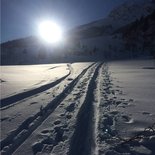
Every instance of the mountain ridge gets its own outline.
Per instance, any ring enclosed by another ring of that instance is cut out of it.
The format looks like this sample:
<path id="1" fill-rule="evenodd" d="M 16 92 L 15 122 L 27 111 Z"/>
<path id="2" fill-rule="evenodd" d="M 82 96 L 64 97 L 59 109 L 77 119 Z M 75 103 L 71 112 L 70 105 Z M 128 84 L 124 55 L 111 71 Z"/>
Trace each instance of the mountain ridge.
<path id="1" fill-rule="evenodd" d="M 31 63 L 52 62 L 57 56 L 57 60 L 59 60 L 59 57 L 65 57 L 65 55 L 73 55 L 78 52 L 83 55 L 88 54 L 88 51 L 93 51 L 96 55 L 95 49 L 98 50 L 98 53 L 100 56 L 107 55 L 107 52 L 113 50 L 115 51 L 115 44 L 119 44 L 121 45 L 119 50 L 122 51 L 121 46 L 123 47 L 123 40 L 114 39 L 114 32 L 115 32 L 122 27 L 129 24 L 141 18 L 149 15 L 155 9 L 155 5 L 154 1 L 149 1 L 141 0 L 140 4 L 137 0 L 129 3 L 125 3 L 113 9 L 106 18 L 99 20 L 83 25 L 77 27 L 71 30 L 66 33 L 67 39 L 66 37 L 67 43 L 65 46 L 60 44 L 61 48 L 50 47 L 42 43 L 36 36 L 32 36 L 24 38 L 6 42 L 1 44 L 1 57 L 2 59 L 1 64 L 20 64 Z M 53 50 L 55 50 L 57 54 L 54 54 Z M 18 56 L 19 60 L 15 60 Z M 137 14 L 134 12 L 140 12 Z M 27 59 L 24 57 L 30 57 Z M 99 45 L 99 41 L 100 43 L 102 45 Z M 56 57 L 53 55 L 57 55 Z"/>

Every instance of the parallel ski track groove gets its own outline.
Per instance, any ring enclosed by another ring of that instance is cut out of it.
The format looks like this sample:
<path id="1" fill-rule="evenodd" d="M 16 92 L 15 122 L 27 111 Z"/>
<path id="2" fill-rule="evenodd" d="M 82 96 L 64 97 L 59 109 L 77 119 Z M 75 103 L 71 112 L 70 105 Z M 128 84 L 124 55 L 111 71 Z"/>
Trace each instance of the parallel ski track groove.
<path id="1" fill-rule="evenodd" d="M 26 98 L 42 92 L 47 90 L 50 89 L 50 88 L 55 86 L 61 82 L 68 77 L 71 73 L 71 67 L 70 70 L 68 74 L 57 80 L 51 83 L 46 84 L 37 88 L 24 92 L 20 93 L 14 95 L 0 100 L 1 105 L 0 107 L 3 108 L 12 104 L 19 101 L 24 99 Z"/>
<path id="2" fill-rule="evenodd" d="M 26 139 L 30 136 L 32 132 L 38 128 L 43 122 L 43 121 L 47 119 L 47 118 L 57 107 L 64 99 L 73 89 L 74 87 L 78 82 L 84 75 L 87 71 L 89 69 L 93 66 L 95 66 L 96 63 L 93 63 L 88 67 L 83 70 L 68 86 L 64 89 L 64 91 L 57 96 L 45 107 L 40 111 L 33 116 L 30 117 L 25 120 L 18 128 L 8 135 L 5 139 L 1 141 L 0 146 L 1 144 L 1 149 L 2 151 L 5 146 L 9 146 L 10 144 L 10 148 L 7 151 L 7 155 L 11 155 Z M 18 140 L 19 134 L 23 135 Z M 27 131 L 25 133 L 21 134 L 23 131 Z M 33 124 L 34 122 L 34 126 Z"/>
<path id="3" fill-rule="evenodd" d="M 97 86 L 96 81 L 97 78 L 99 73 L 99 69 L 101 68 L 102 64 L 102 62 L 96 69 L 92 78 L 88 86 L 88 92 L 87 92 L 85 100 L 77 116 L 77 121 L 75 131 L 72 137 L 70 144 L 69 155 L 90 155 L 92 151 L 92 146 L 96 147 L 95 146 L 94 137 L 93 131 L 94 133 L 93 125 L 95 126 L 93 118 L 94 118 L 94 112 L 93 103 L 95 99 L 94 92 Z"/>

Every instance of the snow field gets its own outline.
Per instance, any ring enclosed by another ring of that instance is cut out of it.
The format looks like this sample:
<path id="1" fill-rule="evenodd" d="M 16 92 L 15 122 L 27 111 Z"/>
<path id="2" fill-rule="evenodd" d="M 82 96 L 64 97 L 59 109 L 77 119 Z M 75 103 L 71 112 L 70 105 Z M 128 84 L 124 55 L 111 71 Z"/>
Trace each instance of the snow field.
<path id="1" fill-rule="evenodd" d="M 78 82 L 67 96 L 60 104 L 57 108 L 48 118 L 29 138 L 15 153 L 15 154 L 19 154 L 23 152 L 23 148 L 24 150 L 26 146 L 28 151 L 28 152 L 25 153 L 32 154 L 33 154 L 33 151 L 39 153 L 41 150 L 41 154 L 49 154 L 50 152 L 53 154 L 66 154 L 69 150 L 70 144 L 70 140 L 74 132 L 77 121 L 76 120 L 78 114 L 81 110 L 81 106 L 84 104 L 86 93 L 87 95 L 88 84 L 93 75 L 92 73 L 93 73 L 96 67 L 94 66 L 95 67 L 89 69 L 86 73 L 86 74 L 81 77 Z M 37 148 L 38 143 L 43 147 L 39 148 L 41 147 Z M 47 139 L 51 139 L 51 142 L 45 142 L 49 140 Z"/>
<path id="2" fill-rule="evenodd" d="M 58 100 L 61 100 L 61 97 L 63 97 L 69 89 L 71 86 L 72 88 L 77 81 L 79 77 L 83 75 L 89 67 L 87 67 L 87 68 L 83 70 L 83 68 L 81 74 L 79 71 L 81 71 L 82 70 L 76 71 L 74 71 L 74 75 L 69 78 L 58 86 L 56 90 L 57 90 L 56 94 L 52 94 L 56 97 L 51 101 L 52 102 L 46 103 L 45 107 L 43 106 L 45 105 L 41 104 L 43 111 L 49 109 L 50 105 L 52 106 L 56 106 Z M 30 123 L 37 120 L 40 115 L 40 111 L 38 111 L 40 107 L 38 106 L 40 105 L 34 104 L 31 105 L 38 105 L 36 106 L 32 108 L 34 109 L 31 109 L 31 112 L 35 112 L 32 116 L 29 116 L 29 113 L 26 112 L 24 117 L 22 118 L 25 118 L 25 121 L 22 122 L 21 125 L 18 124 L 18 119 L 14 120 L 12 120 L 16 122 L 16 126 L 18 128 L 14 131 L 16 132 L 11 132 L 9 136 L 2 141 L 2 147 L 4 144 L 4 146 L 11 142 L 15 136 L 16 137 L 25 127 L 25 123 L 26 124 L 26 128 L 28 127 Z M 8 108 L 9 109 L 4 110 L 8 115 L 8 110 L 10 110 L 10 114 L 11 114 L 12 108 L 14 108 L 15 112 L 17 112 L 17 106 L 19 106 L 19 111 L 21 110 L 22 104 L 16 104 L 15 107 Z M 31 98 L 30 100 L 25 101 L 25 107 L 27 106 L 28 111 L 30 107 L 28 106 L 30 103 Z M 81 67 L 87 66 L 91 64 L 89 63 L 87 64 L 81 65 Z M 5 123 L 7 124 L 2 125 L 2 127 L 7 128 L 5 127 L 9 124 Z M 69 81 L 68 87 L 66 84 L 68 83 L 65 81 Z M 35 110 L 36 112 L 36 107 L 38 109 L 36 114 Z M 10 129 L 12 128 L 11 125 L 13 124 L 10 124 Z M 78 67 L 80 67 L 80 64 L 78 64 Z M 64 84 L 64 88 L 62 88 L 62 84 L 63 86 Z M 10 142 L 10 136 L 12 140 Z M 23 111 L 23 113 L 25 109 L 24 107 Z M 40 120 L 36 122 L 41 122 Z M 59 90 L 60 85 L 61 87 Z M 34 127 L 35 128 L 31 130 L 33 130 L 36 128 Z M 21 121 L 20 118 L 19 121 Z M 75 76 L 78 75 L 77 77 Z M 74 78 L 76 79 L 71 79 Z M 45 95 L 44 93 L 43 95 Z M 19 125 L 19 127 L 17 126 Z M 48 114 L 47 115 L 48 117 Z M 29 118 L 26 118 L 27 117 Z M 7 130 L 8 132 L 8 129 Z"/>
<path id="3" fill-rule="evenodd" d="M 27 91 L 33 88 L 37 88 L 38 87 L 54 81 L 58 78 L 63 77 L 63 76 L 68 74 L 69 72 L 67 64 L 52 64 L 50 65 L 34 65 L 8 66 L 1 66 L 1 75 L 0 79 L 4 82 L 1 82 L 1 89 L 3 90 L 1 93 L 1 98 L 5 98 L 19 93 Z"/>
<path id="4" fill-rule="evenodd" d="M 69 75 L 53 87 L 38 94 L 33 95 L 7 107 L 2 108 L 1 110 L 3 114 L 2 120 L 3 133 L 5 133 L 4 139 L 2 141 L 3 148 L 1 152 L 3 154 L 25 155 L 30 154 L 45 155 L 49 154 L 56 155 L 87 155 L 122 155 L 126 154 L 131 155 L 138 155 L 147 154 L 151 155 L 155 154 L 154 146 L 155 142 L 155 111 L 154 107 L 155 95 L 154 96 L 155 85 L 154 80 L 155 72 L 152 66 L 155 64 L 150 60 L 137 60 L 133 61 L 129 61 L 116 61 L 107 63 L 103 63 L 71 64 L 66 65 L 71 69 Z M 3 131 L 7 129 L 7 133 Z M 12 128 L 14 131 L 10 132 Z"/>

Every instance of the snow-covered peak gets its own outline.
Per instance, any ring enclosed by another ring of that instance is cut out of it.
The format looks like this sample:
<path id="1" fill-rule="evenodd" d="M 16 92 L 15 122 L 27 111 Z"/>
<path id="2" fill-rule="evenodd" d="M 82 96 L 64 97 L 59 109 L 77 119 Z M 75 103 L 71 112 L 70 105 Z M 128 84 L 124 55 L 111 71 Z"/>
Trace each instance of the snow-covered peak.
<path id="1" fill-rule="evenodd" d="M 100 34 L 106 34 L 110 32 L 112 33 L 115 30 L 119 28 L 136 20 L 137 19 L 141 18 L 142 16 L 146 16 L 151 13 L 155 10 L 155 3 L 151 0 L 131 0 L 130 2 L 126 2 L 115 8 L 111 11 L 107 17 L 100 20 L 89 23 L 78 27 L 73 30 L 72 32 L 74 32 L 77 34 L 78 32 L 87 31 L 87 30 L 92 28 L 93 27 L 101 28 L 102 33 Z M 110 27 L 111 29 L 108 28 Z"/>
<path id="2" fill-rule="evenodd" d="M 135 20 L 140 18 L 141 16 L 145 16 L 153 12 L 154 9 L 155 11 L 155 7 L 154 3 L 151 2 L 153 1 L 145 0 L 132 0 L 132 1 L 124 3 L 111 11 L 109 14 L 107 18 L 109 18 L 111 22 L 112 21 L 114 22 L 112 23 L 117 23 L 118 26 L 122 26 L 123 25 L 131 22 Z"/>

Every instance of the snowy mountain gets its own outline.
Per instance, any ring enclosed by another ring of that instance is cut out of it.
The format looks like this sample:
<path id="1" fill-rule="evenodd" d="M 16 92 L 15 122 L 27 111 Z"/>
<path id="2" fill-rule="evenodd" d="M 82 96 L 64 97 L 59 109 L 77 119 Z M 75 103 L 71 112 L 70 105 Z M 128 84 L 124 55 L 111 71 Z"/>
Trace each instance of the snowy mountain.
<path id="1" fill-rule="evenodd" d="M 144 57 L 154 57 L 155 51 L 155 17 L 155 12 L 152 13 L 144 17 L 142 16 L 138 21 L 138 19 L 133 22 L 121 27 L 112 33 L 112 34 L 94 37 L 88 38 L 83 38 L 79 41 L 82 48 L 84 46 L 87 50 L 91 51 L 95 48 L 98 49 L 96 53 L 106 59 L 117 59 Z"/>
<path id="2" fill-rule="evenodd" d="M 99 58 L 106 58 L 108 57 L 110 51 L 113 58 L 121 57 L 120 56 L 119 52 L 124 50 L 124 41 L 121 33 L 117 34 L 114 34 L 118 29 L 135 21 L 152 13 L 155 8 L 155 1 L 146 0 L 133 0 L 128 3 L 125 3 L 112 10 L 106 18 L 83 25 L 75 28 L 71 30 L 66 33 L 67 44 L 62 45 L 59 47 L 52 47 L 47 45 L 40 42 L 40 40 L 35 37 L 29 37 L 8 42 L 1 44 L 1 64 L 9 65 L 10 64 L 31 64 L 42 63 L 61 62 L 68 61 L 67 57 L 72 57 L 71 59 L 77 60 L 77 61 L 81 59 L 80 55 L 81 56 L 91 57 L 96 55 Z M 76 54 L 76 58 L 72 58 L 75 56 Z"/>
<path id="3" fill-rule="evenodd" d="M 30 36 L 32 37 L 29 37 L 21 39 L 11 41 L 1 44 L 1 63 L 2 65 L 23 64 L 33 64 L 44 63 L 48 63 L 57 62 L 57 60 L 58 58 L 60 63 L 61 59 L 61 56 L 63 56 L 59 47 L 53 47 L 44 43 L 36 37 L 34 36 Z"/>
<path id="4" fill-rule="evenodd" d="M 135 56 L 142 55 L 146 55 L 144 54 L 149 53 L 155 58 L 155 21 L 155 11 L 149 15 L 145 17 L 141 17 L 141 19 L 136 21 L 132 23 L 122 27 L 113 34 L 117 34 L 122 35 L 122 39 L 124 42 L 124 47 L 125 51 L 131 51 L 131 54 Z"/>
<path id="5" fill-rule="evenodd" d="M 116 8 L 113 9 L 106 18 L 96 21 L 90 23 L 85 25 L 80 26 L 70 31 L 78 37 L 87 38 L 105 35 L 110 34 L 114 31 L 120 27 L 130 23 L 136 20 L 136 19 L 140 19 L 142 16 L 146 16 L 153 12 L 153 11 L 155 8 L 155 4 L 153 1 L 145 0 L 133 0 L 127 3 L 124 3 Z"/>
<path id="6" fill-rule="evenodd" d="M 148 40 L 152 40 L 150 41 L 153 42 L 147 45 L 151 47 L 149 49 L 147 48 L 143 49 L 144 43 L 145 45 L 146 39 L 140 39 L 144 41 L 142 41 L 138 44 L 142 46 L 138 48 L 130 48 L 125 44 L 129 41 L 124 37 L 122 37 L 123 33 L 123 32 L 118 33 L 114 33 L 118 30 L 123 29 L 126 27 L 131 27 L 133 29 L 132 32 L 135 36 L 143 35 L 143 32 L 141 30 L 141 26 L 139 25 L 144 24 L 140 22 L 136 23 L 140 26 L 136 29 L 132 26 L 135 21 L 140 21 L 141 19 L 150 18 L 149 16 L 154 16 L 155 4 L 153 1 L 132 1 L 129 3 L 125 3 L 122 5 L 112 10 L 109 15 L 105 19 L 98 21 L 79 27 L 73 34 L 75 34 L 74 39 L 75 37 L 77 42 L 76 42 L 75 46 L 80 45 L 79 47 L 81 50 L 88 51 L 92 51 L 97 48 L 96 52 L 100 57 L 113 59 L 128 58 L 133 58 L 133 55 L 130 53 L 135 53 L 136 51 L 136 55 L 141 54 L 138 56 L 149 56 L 153 49 L 152 47 L 154 44 L 154 38 L 153 38 L 149 35 L 147 35 L 147 41 Z M 153 17 L 148 25 L 149 32 L 150 34 L 154 34 L 154 20 Z M 137 40 L 131 37 L 131 42 L 137 42 Z M 128 31 L 127 29 L 124 31 Z M 145 38 L 146 36 L 142 37 Z M 137 52 L 140 51 L 139 53 Z"/>
<path id="7" fill-rule="evenodd" d="M 108 16 L 108 17 L 112 22 L 113 20 L 113 24 L 111 24 L 116 26 L 117 27 L 121 27 L 119 26 L 125 25 L 136 20 L 136 19 L 140 19 L 142 15 L 143 16 L 146 16 L 153 12 L 155 8 L 155 6 L 153 2 L 148 0 L 147 1 L 145 0 L 140 0 L 136 1 L 131 1 L 127 3 L 125 3 L 116 8 L 112 10 Z"/>

